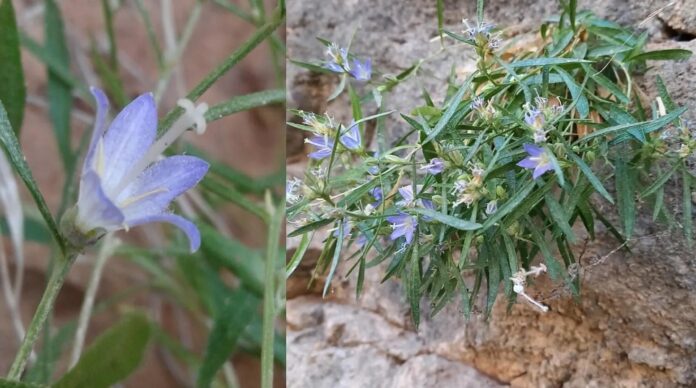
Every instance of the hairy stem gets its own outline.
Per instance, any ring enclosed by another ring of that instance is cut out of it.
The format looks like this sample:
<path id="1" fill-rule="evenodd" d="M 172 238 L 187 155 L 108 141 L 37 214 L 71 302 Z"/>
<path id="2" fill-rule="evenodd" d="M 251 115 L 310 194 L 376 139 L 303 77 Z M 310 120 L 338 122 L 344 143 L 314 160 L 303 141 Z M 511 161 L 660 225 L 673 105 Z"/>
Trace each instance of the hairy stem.
<path id="1" fill-rule="evenodd" d="M 78 254 L 71 254 L 59 263 L 51 273 L 49 280 L 43 295 L 31 322 L 27 328 L 27 332 L 22 342 L 9 371 L 8 376 L 8 380 L 19 380 L 23 372 L 34 345 L 44 325 L 49 314 L 52 310 L 57 296 L 64 282 L 66 276 L 77 255 Z"/>

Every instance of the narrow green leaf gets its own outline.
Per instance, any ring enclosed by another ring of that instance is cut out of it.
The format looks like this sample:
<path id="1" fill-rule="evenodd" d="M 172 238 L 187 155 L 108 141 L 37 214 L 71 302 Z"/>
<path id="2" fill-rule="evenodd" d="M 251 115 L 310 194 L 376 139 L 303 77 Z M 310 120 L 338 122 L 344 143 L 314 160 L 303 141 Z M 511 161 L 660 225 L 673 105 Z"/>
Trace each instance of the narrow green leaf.
<path id="1" fill-rule="evenodd" d="M 568 7 L 569 17 L 570 23 L 573 30 L 576 30 L 576 20 L 577 4 L 577 0 L 570 0 L 569 3 Z"/>
<path id="2" fill-rule="evenodd" d="M 664 50 L 660 50 L 644 52 L 634 56 L 627 58 L 627 61 L 634 61 L 657 60 L 684 60 L 690 58 L 692 52 L 688 50 L 684 49 L 666 49 Z"/>
<path id="3" fill-rule="evenodd" d="M 477 0 L 477 20 L 478 24 L 482 24 L 483 23 L 484 13 L 484 0 Z"/>
<path id="4" fill-rule="evenodd" d="M 256 314 L 261 301 L 257 296 L 239 287 L 225 296 L 222 309 L 219 315 L 214 317 L 213 326 L 209 336 L 201 365 L 198 374 L 196 386 L 200 388 L 209 387 L 217 372 L 230 357 L 234 350 L 239 339 Z"/>
<path id="5" fill-rule="evenodd" d="M 57 225 L 35 181 L 24 156 L 15 133 L 13 131 L 6 112 L 2 103 L 0 101 L 0 141 L 4 150 L 9 157 L 11 163 L 20 177 L 22 179 L 33 198 L 53 237 L 60 247 L 61 251 L 65 252 L 65 243 L 58 230 Z"/>
<path id="6" fill-rule="evenodd" d="M 570 151 L 566 153 L 575 163 L 580 169 L 587 178 L 588 180 L 597 191 L 599 193 L 606 199 L 611 203 L 614 204 L 614 201 L 612 197 L 595 174 L 593 173 L 591 169 L 580 157 Z"/>
<path id="7" fill-rule="evenodd" d="M 538 58 L 522 60 L 510 63 L 509 64 L 510 68 L 533 67 L 537 66 L 558 65 L 575 64 L 588 63 L 592 63 L 592 61 L 580 59 L 570 58 L 556 58 L 542 57 Z"/>
<path id="8" fill-rule="evenodd" d="M 658 173 L 658 179 L 653 182 L 653 183 L 640 193 L 640 199 L 644 199 L 663 186 L 666 182 L 676 171 L 680 165 L 679 163 L 675 163 L 675 165 L 666 173 Z"/>
<path id="9" fill-rule="evenodd" d="M 23 118 L 26 94 L 26 90 L 21 61 L 20 44 L 14 9 L 11 0 L 0 0 L 0 101 L 4 106 L 7 112 L 11 126 L 18 135 L 20 132 Z"/>
<path id="10" fill-rule="evenodd" d="M 207 260 L 211 261 L 226 268 L 236 276 L 246 288 L 254 292 L 257 296 L 261 296 L 263 292 L 263 260 L 260 252 L 251 249 L 236 240 L 227 238 L 219 233 L 216 229 L 205 223 L 200 222 L 198 226 L 201 233 L 201 250 L 205 255 Z"/>
<path id="11" fill-rule="evenodd" d="M 621 102 L 625 104 L 629 104 L 630 100 L 620 88 L 613 82 L 608 78 L 598 72 L 593 71 L 590 73 L 592 78 L 596 83 L 605 88 L 609 91 Z"/>
<path id="12" fill-rule="evenodd" d="M 438 136 L 441 131 L 449 124 L 450 120 L 453 116 L 457 110 L 461 102 L 464 95 L 469 89 L 469 87 L 473 78 L 470 76 L 462 85 L 456 94 L 451 98 L 449 102 L 449 106 L 440 119 L 434 128 L 429 132 L 427 138 L 420 145 L 425 145 Z"/>
<path id="13" fill-rule="evenodd" d="M 420 302 L 421 296 L 420 292 L 421 284 L 420 263 L 419 245 L 419 244 L 413 244 L 409 269 L 407 275 L 406 288 L 407 286 L 407 296 L 410 306 L 410 310 L 411 318 L 415 328 L 418 328 L 420 320 Z"/>
<path id="14" fill-rule="evenodd" d="M 442 43 L 443 38 L 443 34 L 444 12 L 444 7 L 443 0 L 437 0 L 436 5 L 437 11 L 437 15 L 438 33 L 441 41 Z"/>
<path id="15" fill-rule="evenodd" d="M 548 270 L 550 277 L 555 280 L 560 279 L 563 275 L 562 267 L 553 255 L 540 229 L 534 225 L 527 216 L 528 229 L 531 233 L 534 241 L 541 252 Z"/>
<path id="16" fill-rule="evenodd" d="M 648 133 L 659 129 L 663 127 L 686 111 L 687 107 L 683 107 L 670 113 L 655 120 L 654 120 L 628 124 L 623 124 L 600 129 L 580 138 L 577 142 L 586 142 L 597 137 L 616 134 L 617 136 L 611 143 L 616 144 L 626 140 L 631 136 L 623 132 L 627 132 L 632 129 L 636 129 L 641 131 L 644 133 Z"/>
<path id="17" fill-rule="evenodd" d="M 550 214 L 555 224 L 559 227 L 566 237 L 571 243 L 575 241 L 575 236 L 572 230 L 571 226 L 568 222 L 570 218 L 557 200 L 548 192 L 545 196 L 545 200 Z"/>
<path id="18" fill-rule="evenodd" d="M 328 219 L 323 219 L 316 221 L 312 222 L 297 229 L 288 234 L 288 237 L 293 237 L 298 236 L 317 229 L 328 224 L 332 223 L 335 219 L 330 218 Z"/>
<path id="19" fill-rule="evenodd" d="M 285 102 L 285 91 L 280 89 L 275 90 L 267 90 L 260 92 L 234 97 L 227 101 L 213 106 L 206 112 L 204 116 L 207 122 L 211 122 L 236 113 L 264 106 L 275 104 L 281 104 Z"/>
<path id="20" fill-rule="evenodd" d="M 586 118 L 589 114 L 589 103 L 586 96 L 585 96 L 581 87 L 575 81 L 571 75 L 560 67 L 554 67 L 553 69 L 562 77 L 571 94 L 573 100 L 577 100 L 576 107 L 581 118 Z"/>
<path id="21" fill-rule="evenodd" d="M 438 212 L 438 211 L 426 208 L 413 208 L 412 211 L 423 216 L 432 218 L 437 221 L 457 229 L 466 231 L 479 229 L 483 226 L 481 224 L 461 219 L 454 216 L 449 215 Z"/>
<path id="22" fill-rule="evenodd" d="M 49 103 L 49 113 L 63 164 L 66 169 L 70 169 L 73 162 L 73 152 L 70 144 L 71 136 L 70 114 L 72 109 L 72 86 L 48 67 L 48 81 L 47 92 Z M 69 54 L 65 38 L 62 16 L 60 10 L 54 0 L 45 0 L 45 33 L 46 39 L 45 46 L 46 54 L 54 59 L 56 63 L 65 68 L 69 68 Z"/>
<path id="23" fill-rule="evenodd" d="M 624 228 L 624 233 L 626 238 L 630 238 L 632 235 L 635 222 L 635 206 L 633 180 L 633 175 L 630 170 L 631 170 L 626 161 L 618 158 L 615 162 L 615 178 L 619 213 L 621 217 Z"/>
<path id="24" fill-rule="evenodd" d="M 493 248 L 491 246 L 489 241 L 484 244 L 485 249 L 481 251 L 486 253 L 483 258 L 487 261 L 487 283 L 488 287 L 487 292 L 486 316 L 490 316 L 493 307 L 500 287 L 500 271 L 499 262 L 500 258 L 492 252 Z"/>
<path id="25" fill-rule="evenodd" d="M 323 288 L 322 297 L 326 297 L 332 280 L 336 270 L 340 261 L 340 257 L 343 244 L 345 230 L 344 229 L 344 223 L 341 218 L 338 223 L 336 242 L 330 269 Z"/>
<path id="26" fill-rule="evenodd" d="M 97 338 L 84 353 L 76 365 L 54 384 L 53 388 L 72 388 L 76 387 L 107 388 L 121 381 L 131 374 L 138 366 L 143 358 L 146 347 L 150 337 L 150 325 L 143 314 L 130 314 Z"/>
<path id="27" fill-rule="evenodd" d="M 286 278 L 289 278 L 301 262 L 306 252 L 310 245 L 312 239 L 315 233 L 307 233 L 303 235 L 300 243 L 293 254 L 292 258 L 289 260 L 286 266 Z"/>

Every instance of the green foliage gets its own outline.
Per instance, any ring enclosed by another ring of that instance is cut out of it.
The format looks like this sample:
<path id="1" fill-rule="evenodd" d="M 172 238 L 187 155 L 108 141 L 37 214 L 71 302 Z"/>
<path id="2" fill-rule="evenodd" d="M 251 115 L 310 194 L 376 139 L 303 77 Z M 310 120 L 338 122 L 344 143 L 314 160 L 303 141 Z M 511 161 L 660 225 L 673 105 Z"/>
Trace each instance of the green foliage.
<path id="1" fill-rule="evenodd" d="M 84 353 L 76 365 L 71 369 L 53 385 L 54 388 L 83 387 L 104 388 L 109 387 L 121 381 L 135 370 L 139 365 L 144 355 L 150 336 L 150 324 L 142 314 L 134 314 L 124 318 L 97 338 Z"/>
<path id="2" fill-rule="evenodd" d="M 15 13 L 11 0 L 2 0 L 0 3 L 0 86 L 0 99 L 6 110 L 12 128 L 19 134 L 23 120 L 26 91 L 24 80 L 24 73 L 22 68 L 19 41 L 19 34 L 17 28 Z"/>
<path id="3" fill-rule="evenodd" d="M 433 314 L 461 294 L 465 315 L 471 313 L 480 291 L 486 294 L 484 310 L 489 313 L 500 294 L 514 302 L 538 253 L 546 267 L 538 267 L 574 295 L 579 295 L 578 262 L 571 249 L 581 227 L 594 239 L 596 219 L 622 242 L 632 238 L 639 213 L 638 199 L 656 203 L 655 216 L 677 225 L 664 203 L 664 186 L 673 176 L 680 176 L 684 188 L 681 226 L 688 241 L 692 238 L 691 186 L 693 179 L 683 160 L 696 150 L 696 136 L 680 118 L 686 109 L 675 104 L 658 78 L 659 101 L 644 108 L 639 97 L 640 89 L 632 77 L 644 68 L 648 60 L 683 60 L 692 54 L 685 50 L 644 51 L 647 36 L 576 9 L 577 1 L 561 1 L 563 13 L 543 24 L 534 50 L 511 49 L 483 19 L 483 1 L 477 2 L 477 25 L 468 25 L 464 34 L 442 31 L 455 44 L 472 46 L 478 57 L 475 71 L 459 81 L 450 76 L 445 100 L 440 106 L 424 91 L 424 103 L 401 116 L 410 129 L 409 135 L 384 145 L 378 142 L 378 153 L 352 148 L 341 138 L 343 126 L 326 117 L 315 117 L 299 111 L 305 123 L 294 126 L 333 141 L 330 157 L 313 162 L 287 213 L 296 226 L 289 231 L 289 236 L 304 236 L 290 268 L 296 267 L 312 232 L 331 225 L 334 232 L 327 237 L 315 273 L 328 273 L 326 290 L 339 260 L 356 260 L 352 268 L 358 268 L 358 290 L 363 286 L 365 268 L 388 261 L 384 278 L 401 277 L 415 326 L 419 321 L 421 298 L 429 299 Z M 353 115 L 362 111 L 376 93 L 383 97 L 401 80 L 381 81 L 373 78 L 360 97 L 349 84 Z M 620 228 L 598 210 L 601 201 L 604 208 L 613 206 L 619 216 Z M 413 234 L 412 240 L 392 234 L 405 228 Z M 542 165 L 544 173 L 534 178 L 529 170 Z M 411 215 L 413 222 L 406 218 L 395 220 L 394 215 Z M 419 73 L 421 61 L 407 71 Z M 374 260 L 366 263 L 367 252 L 373 251 Z M 439 159 L 441 171 L 432 166 Z M 360 101 L 363 109 L 356 109 L 355 101 Z M 414 192 L 409 200 L 406 190 Z"/>

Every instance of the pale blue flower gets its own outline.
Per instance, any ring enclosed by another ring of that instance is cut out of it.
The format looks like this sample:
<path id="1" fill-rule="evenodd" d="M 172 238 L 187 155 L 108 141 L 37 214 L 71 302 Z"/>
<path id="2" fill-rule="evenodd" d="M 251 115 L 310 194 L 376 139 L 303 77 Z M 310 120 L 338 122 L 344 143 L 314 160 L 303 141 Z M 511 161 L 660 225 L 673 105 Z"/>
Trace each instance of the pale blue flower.
<path id="1" fill-rule="evenodd" d="M 545 118 L 543 112 L 539 109 L 535 108 L 531 108 L 525 112 L 524 119 L 526 123 L 530 126 L 535 129 L 540 129 L 544 127 Z"/>
<path id="2" fill-rule="evenodd" d="M 404 213 L 400 213 L 393 216 L 386 217 L 387 221 L 391 223 L 391 226 L 393 230 L 390 236 L 390 240 L 395 240 L 402 236 L 406 239 L 406 244 L 410 244 L 413 239 L 413 235 L 415 230 L 417 226 L 417 217 Z"/>
<path id="3" fill-rule="evenodd" d="M 408 207 L 414 205 L 414 200 L 413 185 L 407 185 L 398 189 L 398 193 L 399 192 L 403 199 L 400 201 L 396 202 L 396 205 L 402 207 Z"/>
<path id="4" fill-rule="evenodd" d="M 370 81 L 371 77 L 372 70 L 371 61 L 369 58 L 362 62 L 358 59 L 354 59 L 352 68 L 349 72 L 356 80 L 361 81 Z"/>
<path id="5" fill-rule="evenodd" d="M 529 156 L 522 160 L 516 165 L 524 168 L 533 170 L 533 179 L 536 179 L 544 173 L 553 169 L 551 159 L 548 153 L 549 151 L 532 144 L 524 144 L 523 147 Z"/>
<path id="6" fill-rule="evenodd" d="M 333 141 L 331 141 L 328 137 L 324 136 L 316 136 L 309 139 L 305 139 L 305 143 L 313 145 L 317 150 L 307 155 L 313 159 L 320 160 L 328 157 L 331 155 L 334 145 Z"/>
<path id="7" fill-rule="evenodd" d="M 432 158 L 429 163 L 421 167 L 421 169 L 425 169 L 429 174 L 436 175 L 442 173 L 443 170 L 444 172 L 444 161 L 440 158 Z"/>
<path id="8" fill-rule="evenodd" d="M 94 129 L 82 170 L 74 227 L 86 236 L 129 228 L 145 224 L 159 222 L 169 223 L 179 228 L 187 235 L 191 252 L 196 251 L 200 245 L 200 235 L 196 226 L 191 222 L 168 211 L 169 205 L 174 199 L 193 187 L 204 177 L 209 167 L 208 163 L 196 157 L 181 155 L 160 158 L 162 151 L 177 137 L 192 125 L 193 121 L 183 121 L 173 126 L 171 130 L 157 140 L 157 112 L 154 99 L 151 93 L 141 95 L 125 107 L 114 119 L 106 130 L 105 118 L 108 110 L 108 100 L 101 90 L 92 87 L 91 91 L 97 101 L 97 111 Z"/>
<path id="9" fill-rule="evenodd" d="M 353 120 L 350 125 L 343 135 L 341 135 L 339 139 L 342 144 L 347 148 L 354 151 L 359 149 L 361 146 L 361 136 L 360 132 L 359 127 Z"/>

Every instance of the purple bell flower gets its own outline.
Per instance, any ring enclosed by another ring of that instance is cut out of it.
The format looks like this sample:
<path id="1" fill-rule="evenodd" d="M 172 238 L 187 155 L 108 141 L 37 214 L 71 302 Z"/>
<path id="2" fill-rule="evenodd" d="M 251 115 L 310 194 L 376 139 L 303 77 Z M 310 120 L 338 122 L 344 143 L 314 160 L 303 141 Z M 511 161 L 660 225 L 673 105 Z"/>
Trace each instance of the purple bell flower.
<path id="1" fill-rule="evenodd" d="M 362 62 L 358 59 L 354 59 L 352 69 L 348 72 L 358 81 L 369 81 L 371 78 L 372 67 L 371 64 L 371 60 L 369 58 Z"/>
<path id="2" fill-rule="evenodd" d="M 390 222 L 393 230 L 390 236 L 390 240 L 395 240 L 402 236 L 405 236 L 406 244 L 410 244 L 413 239 L 413 235 L 416 227 L 417 227 L 417 217 L 403 213 L 399 213 L 399 214 L 385 218 Z"/>
<path id="3" fill-rule="evenodd" d="M 317 150 L 307 155 L 311 158 L 318 160 L 324 159 L 330 156 L 334 147 L 334 143 L 328 137 L 322 136 L 315 136 L 309 139 L 305 139 L 305 143 L 313 145 Z"/>
<path id="4" fill-rule="evenodd" d="M 532 144 L 524 144 L 523 147 L 529 156 L 522 160 L 516 165 L 524 168 L 533 170 L 533 179 L 536 179 L 544 173 L 553 169 L 551 159 L 548 154 L 549 151 Z"/>
<path id="5" fill-rule="evenodd" d="M 151 93 L 141 95 L 125 107 L 114 119 L 106 130 L 105 118 L 108 110 L 108 100 L 101 90 L 92 87 L 91 91 L 97 102 L 97 111 L 94 129 L 81 174 L 79 193 L 73 227 L 85 236 L 95 236 L 99 230 L 108 232 L 135 227 L 143 224 L 164 222 L 172 224 L 180 229 L 187 235 L 191 252 L 196 251 L 200 245 L 200 234 L 195 224 L 180 216 L 171 213 L 167 208 L 174 199 L 193 187 L 202 179 L 208 170 L 209 164 L 203 160 L 192 156 L 178 155 L 161 158 L 162 151 L 195 122 L 189 117 L 185 116 L 157 140 L 157 112 L 155 102 Z M 75 242 L 75 236 L 67 236 Z"/>

